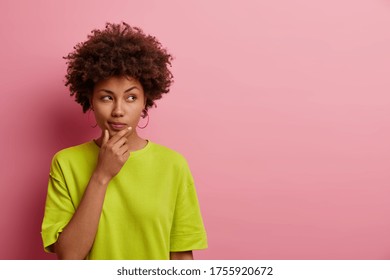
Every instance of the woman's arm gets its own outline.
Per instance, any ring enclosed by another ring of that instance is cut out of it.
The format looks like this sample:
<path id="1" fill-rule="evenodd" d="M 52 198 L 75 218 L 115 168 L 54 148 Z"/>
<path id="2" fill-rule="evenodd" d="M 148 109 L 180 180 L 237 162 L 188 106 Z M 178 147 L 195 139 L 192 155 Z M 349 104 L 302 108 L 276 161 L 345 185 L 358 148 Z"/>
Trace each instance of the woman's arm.
<path id="1" fill-rule="evenodd" d="M 59 259 L 85 259 L 89 252 L 93 244 L 97 230 L 106 192 L 108 184 L 113 177 L 118 173 L 129 156 L 127 141 L 127 136 L 130 130 L 124 129 L 110 139 L 107 131 L 105 131 L 99 154 L 98 163 L 84 193 L 81 201 L 71 220 L 60 235 L 57 241 L 54 245 L 54 250 Z"/>
<path id="2" fill-rule="evenodd" d="M 81 201 L 71 220 L 60 235 L 57 241 L 54 245 L 54 251 L 57 255 L 59 259 L 85 259 L 93 244 L 99 222 L 105 195 L 109 180 L 103 177 L 98 173 L 94 173 L 91 178 Z"/>
<path id="3" fill-rule="evenodd" d="M 170 259 L 173 260 L 193 260 L 193 255 L 192 251 L 186 251 L 184 252 L 170 252 Z"/>

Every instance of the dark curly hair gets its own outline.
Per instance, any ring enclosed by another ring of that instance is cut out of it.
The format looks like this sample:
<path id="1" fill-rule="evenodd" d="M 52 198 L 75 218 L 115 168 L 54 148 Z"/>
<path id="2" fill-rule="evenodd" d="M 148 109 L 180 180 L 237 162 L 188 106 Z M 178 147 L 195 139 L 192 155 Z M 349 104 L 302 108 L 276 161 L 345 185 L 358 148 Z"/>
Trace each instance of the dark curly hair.
<path id="1" fill-rule="evenodd" d="M 69 86 L 71 96 L 75 95 L 76 102 L 81 104 L 84 113 L 89 110 L 91 106 L 90 101 L 95 83 L 113 76 L 129 76 L 137 79 L 143 87 L 146 100 L 146 110 L 154 105 L 156 100 L 161 98 L 163 93 L 169 93 L 169 88 L 173 81 L 173 76 L 168 68 L 171 64 L 172 57 L 155 37 L 144 34 L 140 28 L 136 27 L 132 27 L 123 21 L 122 23 L 118 24 L 107 23 L 104 30 L 92 30 L 86 41 L 78 44 L 74 47 L 74 51 L 62 58 L 67 60 L 67 70 L 65 86 Z"/>

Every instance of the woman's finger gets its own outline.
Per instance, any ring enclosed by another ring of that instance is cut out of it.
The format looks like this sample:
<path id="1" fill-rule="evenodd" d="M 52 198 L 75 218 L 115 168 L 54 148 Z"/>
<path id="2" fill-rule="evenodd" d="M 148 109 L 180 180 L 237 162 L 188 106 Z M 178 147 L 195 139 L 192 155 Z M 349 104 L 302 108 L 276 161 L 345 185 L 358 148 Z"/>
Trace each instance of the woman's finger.
<path id="1" fill-rule="evenodd" d="M 110 142 L 114 144 L 119 141 L 122 137 L 127 137 L 130 133 L 132 129 L 131 127 L 126 128 L 128 129 L 124 129 L 120 131 L 116 134 L 110 139 Z"/>
<path id="2" fill-rule="evenodd" d="M 103 138 L 102 142 L 102 146 L 106 144 L 108 142 L 109 138 L 109 133 L 107 129 L 106 131 L 105 129 Z"/>

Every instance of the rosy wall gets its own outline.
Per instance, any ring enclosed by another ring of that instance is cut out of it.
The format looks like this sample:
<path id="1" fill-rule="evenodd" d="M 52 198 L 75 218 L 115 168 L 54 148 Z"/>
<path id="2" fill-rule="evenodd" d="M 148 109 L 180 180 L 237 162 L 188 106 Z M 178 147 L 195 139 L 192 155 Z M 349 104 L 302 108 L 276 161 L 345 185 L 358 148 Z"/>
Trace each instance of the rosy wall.
<path id="1" fill-rule="evenodd" d="M 143 133 L 145 137 L 178 150 L 187 157 L 194 174 L 209 238 L 209 249 L 196 254 L 196 258 L 209 259 L 390 259 L 390 78 L 390 2 L 383 0 L 358 0 L 190 1 L 36 1 L 0 1 L 0 28 L 1 120 L 0 259 L 39 259 L 54 258 L 41 250 L 40 232 L 50 160 L 56 150 L 86 141 L 97 135 L 79 106 L 73 102 L 63 84 L 65 65 L 62 58 L 95 27 L 102 28 L 106 21 L 118 22 L 124 20 L 158 37 L 175 56 L 173 71 L 176 81 L 171 91 L 151 113 L 151 123 Z"/>

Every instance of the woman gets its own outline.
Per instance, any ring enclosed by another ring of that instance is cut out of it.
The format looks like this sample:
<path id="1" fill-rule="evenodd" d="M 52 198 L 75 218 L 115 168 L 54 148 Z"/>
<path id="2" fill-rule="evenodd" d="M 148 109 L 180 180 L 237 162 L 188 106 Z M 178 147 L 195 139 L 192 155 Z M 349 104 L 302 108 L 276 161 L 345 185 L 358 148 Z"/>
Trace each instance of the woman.
<path id="1" fill-rule="evenodd" d="M 146 118 L 150 107 L 168 91 L 173 79 L 172 75 L 168 68 L 172 58 L 154 37 L 146 35 L 138 28 L 133 28 L 124 22 L 120 24 L 107 24 L 105 30 L 93 30 L 86 41 L 77 45 L 71 53 L 66 57 L 68 66 L 66 84 L 84 111 L 92 110 L 102 134 L 98 139 L 60 151 L 54 156 L 51 167 L 45 211 L 42 227 L 42 238 L 46 252 L 55 252 L 60 259 L 192 259 L 192 250 L 207 248 L 207 241 L 192 176 L 185 159 L 178 153 L 140 137 L 137 132 L 137 126 L 141 117 Z"/>

